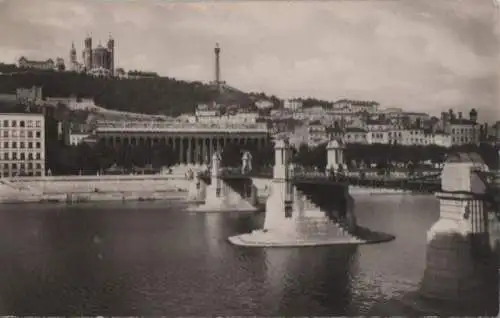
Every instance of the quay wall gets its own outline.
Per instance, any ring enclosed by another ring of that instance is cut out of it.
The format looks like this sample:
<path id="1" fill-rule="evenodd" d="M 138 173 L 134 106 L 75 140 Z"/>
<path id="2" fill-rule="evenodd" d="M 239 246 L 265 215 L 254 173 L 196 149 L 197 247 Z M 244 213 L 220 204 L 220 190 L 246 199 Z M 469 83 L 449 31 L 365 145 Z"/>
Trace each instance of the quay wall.
<path id="1" fill-rule="evenodd" d="M 166 175 L 127 175 L 125 176 L 67 176 L 33 177 L 22 177 L 9 179 L 5 180 L 15 187 L 36 192 L 40 191 L 46 193 L 63 193 L 108 192 L 139 191 L 155 191 L 182 190 L 187 191 L 189 182 L 184 176 Z"/>
<path id="2" fill-rule="evenodd" d="M 125 176 L 68 176 L 22 177 L 0 180 L 0 202 L 9 203 L 51 201 L 69 201 L 73 202 L 92 201 L 125 200 L 155 200 L 182 197 L 188 189 L 190 183 L 181 175 L 127 175 Z"/>

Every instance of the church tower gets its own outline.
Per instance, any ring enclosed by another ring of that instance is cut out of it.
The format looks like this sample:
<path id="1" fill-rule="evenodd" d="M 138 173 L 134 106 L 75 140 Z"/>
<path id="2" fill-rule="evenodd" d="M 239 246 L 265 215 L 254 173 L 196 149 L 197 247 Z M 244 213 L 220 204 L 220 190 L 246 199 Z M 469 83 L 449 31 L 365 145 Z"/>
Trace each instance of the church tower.
<path id="1" fill-rule="evenodd" d="M 115 49 L 114 51 L 115 44 L 114 40 L 110 34 L 107 44 L 108 54 L 108 65 L 107 65 L 111 75 L 114 76 L 115 73 L 114 68 L 115 70 L 114 55 Z"/>
<path id="2" fill-rule="evenodd" d="M 92 51 L 92 39 L 89 34 L 85 40 L 84 41 L 83 60 L 83 61 L 86 71 L 88 71 L 92 69 L 93 62 L 92 59 L 93 52 Z"/>
<path id="3" fill-rule="evenodd" d="M 76 71 L 77 63 L 77 55 L 74 43 L 73 41 L 72 46 L 72 47 L 70 51 L 69 62 L 70 70 L 75 71 Z"/>

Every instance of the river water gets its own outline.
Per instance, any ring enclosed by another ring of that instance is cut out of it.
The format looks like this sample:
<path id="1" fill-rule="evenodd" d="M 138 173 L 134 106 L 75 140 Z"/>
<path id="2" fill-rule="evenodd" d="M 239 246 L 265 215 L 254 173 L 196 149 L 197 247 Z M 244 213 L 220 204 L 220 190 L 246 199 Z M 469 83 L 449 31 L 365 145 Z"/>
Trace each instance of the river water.
<path id="1" fill-rule="evenodd" d="M 230 213 L 222 214 L 200 214 L 185 212 L 183 204 L 174 202 L 92 203 L 70 206 L 60 205 L 8 205 L 0 207 L 0 271 L 3 275 L 0 281 L 0 314 L 33 315 L 197 315 L 295 315 L 364 315 L 375 305 L 383 307 L 387 300 L 416 289 L 423 274 L 425 258 L 426 232 L 438 217 L 438 202 L 433 197 L 401 195 L 357 198 L 356 211 L 360 225 L 397 235 L 395 240 L 388 243 L 355 247 L 328 247 L 267 249 L 235 247 L 226 242 L 228 236 L 250 231 L 263 223 L 263 215 Z"/>

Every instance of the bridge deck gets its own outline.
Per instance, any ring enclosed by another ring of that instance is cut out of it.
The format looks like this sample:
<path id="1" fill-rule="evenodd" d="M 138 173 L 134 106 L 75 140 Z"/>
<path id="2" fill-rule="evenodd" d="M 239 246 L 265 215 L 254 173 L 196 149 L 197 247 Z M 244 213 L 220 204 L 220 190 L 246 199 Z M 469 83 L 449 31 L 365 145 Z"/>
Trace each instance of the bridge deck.
<path id="1" fill-rule="evenodd" d="M 301 174 L 292 176 L 289 180 L 295 184 L 332 184 L 359 186 L 365 187 L 384 188 L 397 189 L 421 192 L 433 192 L 441 190 L 441 183 L 437 176 L 439 175 L 432 175 L 415 177 L 411 179 L 401 179 L 367 178 L 363 178 L 348 176 L 334 176 L 323 174 Z M 268 174 L 250 173 L 246 174 L 238 173 L 222 173 L 220 177 L 223 179 L 235 179 L 258 178 L 272 179 L 272 175 Z M 207 174 L 198 175 L 207 181 L 211 176 Z"/>

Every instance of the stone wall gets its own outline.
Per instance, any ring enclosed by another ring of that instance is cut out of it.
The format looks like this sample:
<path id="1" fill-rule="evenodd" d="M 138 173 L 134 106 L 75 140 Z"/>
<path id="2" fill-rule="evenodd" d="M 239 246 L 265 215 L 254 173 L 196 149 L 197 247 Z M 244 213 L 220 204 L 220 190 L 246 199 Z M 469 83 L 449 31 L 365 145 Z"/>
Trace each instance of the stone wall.
<path id="1" fill-rule="evenodd" d="M 182 177 L 178 176 L 142 176 L 69 176 L 35 177 L 18 178 L 9 180 L 3 179 L 0 185 L 0 202 L 34 202 L 46 200 L 72 200 L 79 201 L 104 200 L 124 200 L 132 198 L 139 199 L 144 198 L 155 199 L 166 198 L 168 193 L 185 193 L 189 187 L 189 182 Z"/>

